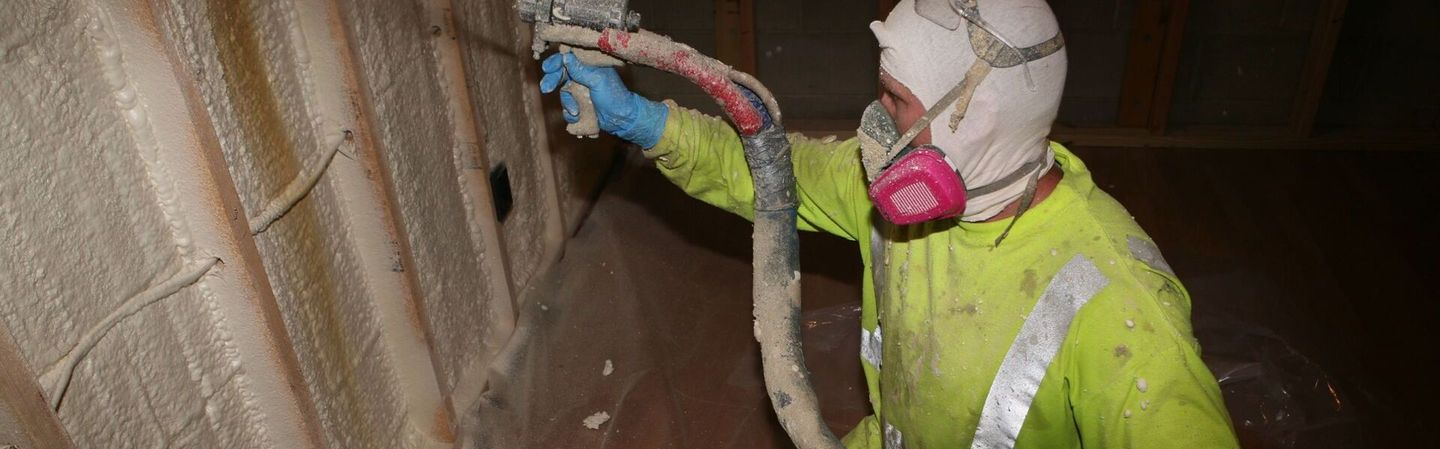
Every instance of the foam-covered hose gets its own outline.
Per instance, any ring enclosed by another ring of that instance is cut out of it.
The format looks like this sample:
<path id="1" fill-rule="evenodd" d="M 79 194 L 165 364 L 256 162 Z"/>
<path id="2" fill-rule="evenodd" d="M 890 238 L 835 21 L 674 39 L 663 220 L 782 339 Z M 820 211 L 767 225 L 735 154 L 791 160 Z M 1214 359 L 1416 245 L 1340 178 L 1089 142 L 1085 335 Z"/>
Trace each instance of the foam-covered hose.
<path id="1" fill-rule="evenodd" d="M 798 204 L 789 141 L 778 122 L 753 135 L 742 138 L 755 189 L 755 210 L 753 240 L 753 281 L 755 336 L 761 345 L 763 370 L 769 396 L 781 423 L 798 448 L 841 448 L 840 444 L 822 418 L 817 397 L 810 382 L 801 345 L 801 292 L 796 221 Z"/>
<path id="2" fill-rule="evenodd" d="M 798 204 L 789 141 L 783 130 L 778 105 L 768 90 L 752 77 L 670 39 L 644 30 L 632 33 L 610 29 L 599 31 L 574 26 L 542 24 L 536 26 L 537 38 L 544 41 L 598 49 L 621 59 L 683 76 L 695 83 L 716 100 L 739 131 L 754 184 L 755 206 L 753 245 L 755 335 L 761 346 L 764 376 L 768 394 L 779 421 L 799 449 L 842 449 L 841 443 L 824 423 L 801 348 L 801 320 L 800 279 L 796 221 Z M 745 89 L 752 91 L 765 106 L 763 111 L 748 99 Z"/>

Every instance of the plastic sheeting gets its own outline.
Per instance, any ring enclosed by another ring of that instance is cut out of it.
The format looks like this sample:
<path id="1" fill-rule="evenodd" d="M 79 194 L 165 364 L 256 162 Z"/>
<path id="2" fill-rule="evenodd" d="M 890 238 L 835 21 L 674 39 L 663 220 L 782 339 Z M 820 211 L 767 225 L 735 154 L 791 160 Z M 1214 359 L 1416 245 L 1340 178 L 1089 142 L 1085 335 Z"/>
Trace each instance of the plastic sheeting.
<path id="1" fill-rule="evenodd" d="M 1297 351 L 1279 336 L 1263 328 L 1232 320 L 1197 328 L 1196 332 L 1203 345 L 1203 358 L 1218 380 L 1238 436 L 1245 448 L 1275 448 L 1346 447 L 1360 438 L 1360 430 L 1355 408 L 1337 383 L 1318 365 Z"/>
<path id="2" fill-rule="evenodd" d="M 522 327 L 477 415 L 462 447 L 725 448 L 790 448 L 766 401 L 750 319 L 749 223 L 684 196 L 656 173 L 631 162 L 617 182 L 610 186 L 572 242 L 554 276 L 526 295 L 532 301 L 522 305 Z M 1273 332 L 1243 321 L 1197 318 L 1196 336 L 1202 344 L 1204 359 L 1219 380 L 1242 446 L 1250 448 L 1356 447 L 1361 440 L 1357 409 L 1340 382 Z M 827 423 L 839 435 L 847 432 L 870 411 L 859 363 L 859 267 L 853 243 L 802 233 L 802 267 L 805 271 L 803 336 L 807 358 Z M 609 418 L 592 429 L 585 427 L 586 419 L 604 412 Z"/>

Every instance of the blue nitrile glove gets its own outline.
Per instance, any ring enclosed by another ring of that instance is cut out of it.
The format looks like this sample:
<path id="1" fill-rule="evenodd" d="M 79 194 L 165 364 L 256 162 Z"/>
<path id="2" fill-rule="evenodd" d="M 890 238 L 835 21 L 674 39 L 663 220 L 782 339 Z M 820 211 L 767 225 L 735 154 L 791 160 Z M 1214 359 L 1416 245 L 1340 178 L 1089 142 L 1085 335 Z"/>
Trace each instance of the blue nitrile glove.
<path id="1" fill-rule="evenodd" d="M 601 130 L 648 149 L 658 144 L 663 133 L 669 109 L 663 104 L 647 99 L 630 91 L 625 85 L 614 68 L 590 66 L 580 62 L 573 53 L 557 53 L 544 60 L 542 64 L 544 75 L 540 83 L 542 93 L 551 93 L 562 83 L 568 80 L 579 83 L 590 89 L 591 100 L 594 105 Z M 562 91 L 560 97 L 564 112 L 563 116 L 567 122 L 574 123 L 579 120 L 578 115 L 579 107 L 572 95 Z"/>

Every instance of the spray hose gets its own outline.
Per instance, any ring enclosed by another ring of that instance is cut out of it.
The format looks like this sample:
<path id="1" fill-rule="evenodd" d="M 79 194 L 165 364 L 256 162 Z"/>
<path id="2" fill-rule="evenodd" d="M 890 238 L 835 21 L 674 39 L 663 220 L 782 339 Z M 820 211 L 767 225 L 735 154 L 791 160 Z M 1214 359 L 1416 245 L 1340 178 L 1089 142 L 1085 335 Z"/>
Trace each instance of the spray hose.
<path id="1" fill-rule="evenodd" d="M 761 346 L 763 369 L 767 392 L 779 421 L 799 449 L 838 449 L 844 448 L 823 421 L 800 344 L 800 279 L 796 222 L 798 203 L 789 142 L 782 127 L 780 110 L 772 94 L 753 77 L 663 36 L 643 30 L 628 32 L 612 29 L 598 31 L 583 27 L 557 24 L 536 24 L 536 40 L 599 50 L 617 58 L 683 76 L 698 85 L 718 102 L 739 131 L 754 184 L 755 195 L 753 285 L 755 335 Z M 741 86 L 757 95 L 767 110 L 762 111 L 749 101 Z M 764 120 L 766 111 L 772 120 Z"/>

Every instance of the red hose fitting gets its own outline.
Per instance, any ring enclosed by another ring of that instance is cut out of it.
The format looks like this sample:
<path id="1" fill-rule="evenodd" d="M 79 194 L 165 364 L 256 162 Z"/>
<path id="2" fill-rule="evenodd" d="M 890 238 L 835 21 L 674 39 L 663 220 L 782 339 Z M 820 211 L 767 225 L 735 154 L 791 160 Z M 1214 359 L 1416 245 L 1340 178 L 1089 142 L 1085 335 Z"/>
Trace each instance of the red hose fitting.
<path id="1" fill-rule="evenodd" d="M 619 56 L 624 59 L 650 66 L 685 77 L 697 85 L 718 102 L 734 123 L 742 136 L 751 136 L 762 130 L 763 119 L 761 114 L 742 92 L 740 87 L 728 78 L 729 67 L 713 62 L 707 58 L 695 58 L 693 48 L 676 45 L 679 49 L 660 55 L 651 54 L 639 45 L 632 47 L 632 33 L 610 29 L 602 31 L 596 45 L 601 51 Z"/>

